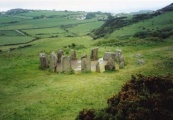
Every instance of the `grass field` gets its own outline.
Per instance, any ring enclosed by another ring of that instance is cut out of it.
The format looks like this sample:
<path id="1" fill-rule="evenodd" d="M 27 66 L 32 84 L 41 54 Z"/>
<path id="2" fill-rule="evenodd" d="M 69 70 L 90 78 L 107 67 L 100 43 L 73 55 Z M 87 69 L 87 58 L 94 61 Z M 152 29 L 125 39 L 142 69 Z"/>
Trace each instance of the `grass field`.
<path id="1" fill-rule="evenodd" d="M 39 54 L 42 50 L 49 54 L 53 51 L 56 51 L 62 49 L 69 52 L 70 48 L 66 49 L 64 47 L 74 43 L 77 45 L 82 45 L 86 48 L 76 50 L 77 56 L 79 59 L 84 54 L 90 54 L 90 51 L 98 41 L 104 41 L 103 38 L 97 41 L 86 35 L 89 32 L 101 26 L 103 22 L 96 21 L 96 18 L 89 20 L 80 21 L 68 19 L 64 20 L 64 18 L 48 19 L 22 21 L 13 25 L 9 25 L 6 27 L 0 27 L 1 30 L 7 30 L 25 29 L 23 31 L 34 37 L 41 33 L 45 34 L 39 36 L 45 37 L 31 43 L 33 45 L 27 48 L 19 49 L 9 52 L 8 51 L 10 47 L 17 47 L 21 45 L 9 46 L 0 46 L 0 50 L 4 51 L 0 55 L 0 119 L 5 120 L 25 120 L 29 119 L 38 120 L 48 119 L 49 120 L 55 119 L 60 120 L 74 120 L 77 116 L 80 110 L 84 108 L 91 108 L 98 109 L 106 107 L 107 99 L 119 91 L 124 83 L 129 80 L 132 74 L 139 74 L 139 73 L 147 75 L 160 74 L 167 74 L 173 72 L 173 36 L 169 37 L 165 41 L 150 45 L 143 45 L 139 44 L 135 46 L 99 46 L 99 58 L 103 57 L 104 52 L 109 51 L 114 51 L 118 48 L 122 50 L 125 57 L 126 64 L 125 68 L 112 72 L 94 73 L 96 72 L 86 73 L 64 74 L 52 73 L 48 70 L 39 70 Z M 152 20 L 148 20 L 143 23 L 137 23 L 131 26 L 127 27 L 113 33 L 107 40 L 114 38 L 119 39 L 118 36 L 128 34 L 130 32 L 136 32 L 141 25 L 149 26 Z M 11 36 L 11 40 L 9 36 L 0 36 L 0 45 L 19 42 L 26 42 L 31 38 L 27 36 Z M 163 20 L 156 18 L 151 18 L 155 20 L 155 26 L 158 26 L 168 20 L 170 13 L 166 13 Z M 21 14 L 26 17 L 40 15 L 44 14 L 44 11 L 39 14 L 39 12 L 33 13 Z M 58 26 L 63 24 L 68 26 L 64 28 L 70 32 L 66 33 L 62 27 L 44 28 L 47 26 Z M 143 65 L 138 65 L 137 60 L 142 58 L 146 63 Z M 54 38 L 46 38 L 53 35 L 54 33 L 63 36 Z M 72 33 L 75 33 L 76 36 L 72 37 L 65 36 Z M 140 54 L 144 57 L 140 58 L 133 57 L 137 54 Z M 31 29 L 34 27 L 42 27 L 42 29 Z M 69 28 L 69 24 L 76 25 Z M 169 26 L 173 24 L 165 24 L 165 26 Z M 49 15 L 52 13 L 45 13 Z M 118 32 L 118 35 L 115 33 Z"/>

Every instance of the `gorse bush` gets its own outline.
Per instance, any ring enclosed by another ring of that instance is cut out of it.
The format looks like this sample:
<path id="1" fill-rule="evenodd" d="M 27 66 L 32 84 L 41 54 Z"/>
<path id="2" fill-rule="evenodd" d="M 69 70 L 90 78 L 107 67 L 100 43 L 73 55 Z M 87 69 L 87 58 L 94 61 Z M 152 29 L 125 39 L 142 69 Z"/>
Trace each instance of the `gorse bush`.
<path id="1" fill-rule="evenodd" d="M 95 109 L 87 110 L 85 109 L 79 112 L 79 114 L 77 118 L 77 120 L 172 120 L 173 118 L 173 101 L 173 75 L 161 76 L 153 76 L 147 77 L 142 75 L 138 75 L 136 76 L 132 76 L 131 80 L 124 84 L 121 90 L 118 94 L 113 96 L 108 99 L 107 104 L 108 102 L 108 107 L 101 110 L 93 110 Z"/>
<path id="2" fill-rule="evenodd" d="M 142 38 L 153 37 L 157 37 L 161 39 L 165 39 L 171 36 L 172 34 L 173 36 L 173 27 L 167 27 L 162 29 L 152 32 L 154 31 L 152 31 L 148 30 L 136 32 L 133 36 L 135 37 Z"/>

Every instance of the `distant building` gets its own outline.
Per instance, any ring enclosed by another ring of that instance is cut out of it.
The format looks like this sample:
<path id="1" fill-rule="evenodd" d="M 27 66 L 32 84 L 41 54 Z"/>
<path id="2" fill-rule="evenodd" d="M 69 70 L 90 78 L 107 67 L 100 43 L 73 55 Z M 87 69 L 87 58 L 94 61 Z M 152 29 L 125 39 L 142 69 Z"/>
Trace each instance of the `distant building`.
<path id="1" fill-rule="evenodd" d="M 87 18 L 83 15 L 79 16 L 78 17 L 76 20 L 85 20 Z"/>

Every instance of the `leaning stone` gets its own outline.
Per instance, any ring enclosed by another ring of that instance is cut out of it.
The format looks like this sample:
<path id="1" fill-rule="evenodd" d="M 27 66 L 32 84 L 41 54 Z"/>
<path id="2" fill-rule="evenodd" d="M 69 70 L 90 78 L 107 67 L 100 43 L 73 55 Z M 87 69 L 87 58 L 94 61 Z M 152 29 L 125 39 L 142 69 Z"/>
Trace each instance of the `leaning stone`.
<path id="1" fill-rule="evenodd" d="M 62 56 L 61 61 L 61 65 L 63 73 L 64 72 L 71 72 L 72 68 L 71 67 L 71 61 L 70 57 L 66 56 Z"/>
<path id="2" fill-rule="evenodd" d="M 48 66 L 48 57 L 46 53 L 40 53 L 39 57 L 40 59 L 40 68 L 42 69 L 46 69 Z"/>
<path id="3" fill-rule="evenodd" d="M 57 64 L 57 56 L 55 52 L 52 52 L 50 55 L 50 70 L 53 72 L 55 72 Z"/>
<path id="4" fill-rule="evenodd" d="M 103 60 L 109 60 L 111 57 L 114 61 L 116 57 L 116 54 L 113 52 L 105 52 L 104 55 Z"/>
<path id="5" fill-rule="evenodd" d="M 97 48 L 93 48 L 91 51 L 90 59 L 93 60 L 98 60 L 98 46 Z"/>
<path id="6" fill-rule="evenodd" d="M 97 62 L 96 67 L 96 72 L 100 72 L 100 67 L 99 62 Z"/>
<path id="7" fill-rule="evenodd" d="M 89 57 L 85 57 L 87 58 L 82 58 L 81 61 L 81 70 L 82 72 L 87 71 L 91 71 L 91 61 Z"/>
<path id="8" fill-rule="evenodd" d="M 71 50 L 71 57 L 70 55 L 71 60 L 77 60 L 76 53 L 76 51 L 75 50 Z"/>
<path id="9" fill-rule="evenodd" d="M 105 66 L 105 70 L 109 70 L 113 71 L 116 70 L 115 61 L 111 58 L 109 58 L 108 62 Z"/>
<path id="10" fill-rule="evenodd" d="M 59 50 L 57 55 L 58 57 L 57 63 L 58 61 L 60 63 L 61 62 L 61 58 L 64 54 L 64 51 L 63 50 Z"/>
<path id="11" fill-rule="evenodd" d="M 124 68 L 124 61 L 120 62 L 119 68 L 121 69 Z"/>

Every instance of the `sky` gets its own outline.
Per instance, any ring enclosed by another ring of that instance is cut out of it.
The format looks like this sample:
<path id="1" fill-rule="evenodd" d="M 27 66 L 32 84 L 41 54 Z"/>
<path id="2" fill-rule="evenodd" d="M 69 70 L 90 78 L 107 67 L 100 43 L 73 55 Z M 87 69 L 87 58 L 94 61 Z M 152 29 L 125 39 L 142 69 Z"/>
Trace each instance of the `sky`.
<path id="1" fill-rule="evenodd" d="M 140 10 L 156 10 L 165 7 L 165 6 L 170 4 L 173 3 L 173 0 L 0 0 L 0 11 L 5 11 L 10 9 L 19 8 L 28 9 L 32 9 L 55 10 L 62 10 L 81 11 L 100 11 L 105 12 L 120 13 L 125 12 L 127 13 L 132 12 L 136 12 Z"/>

